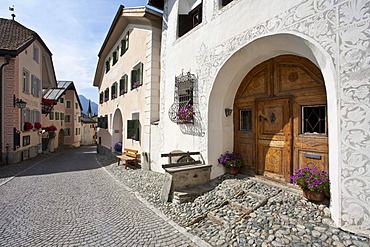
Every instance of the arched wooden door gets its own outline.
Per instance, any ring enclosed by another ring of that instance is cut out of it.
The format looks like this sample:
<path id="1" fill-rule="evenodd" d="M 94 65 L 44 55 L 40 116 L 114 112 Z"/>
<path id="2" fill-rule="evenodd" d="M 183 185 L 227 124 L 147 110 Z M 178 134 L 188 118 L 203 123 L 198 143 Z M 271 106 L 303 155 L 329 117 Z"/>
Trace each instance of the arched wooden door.
<path id="1" fill-rule="evenodd" d="M 244 155 L 248 170 L 261 175 L 289 182 L 290 176 L 295 169 L 307 166 L 315 166 L 328 172 L 328 151 L 326 101 L 326 93 L 323 78 L 319 69 L 307 59 L 291 55 L 285 55 L 273 58 L 258 65 L 248 73 L 242 82 L 235 97 L 234 108 L 234 149 Z"/>

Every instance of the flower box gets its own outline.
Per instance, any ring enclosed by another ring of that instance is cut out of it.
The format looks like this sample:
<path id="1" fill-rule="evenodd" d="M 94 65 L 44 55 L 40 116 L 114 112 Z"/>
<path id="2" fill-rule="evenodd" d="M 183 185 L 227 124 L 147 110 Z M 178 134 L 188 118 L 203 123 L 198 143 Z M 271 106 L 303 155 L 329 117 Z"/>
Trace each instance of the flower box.
<path id="1" fill-rule="evenodd" d="M 176 116 L 178 123 L 183 124 L 189 123 L 193 123 L 195 113 L 192 104 L 185 104 L 187 105 L 180 106 L 177 113 L 176 112 Z"/>

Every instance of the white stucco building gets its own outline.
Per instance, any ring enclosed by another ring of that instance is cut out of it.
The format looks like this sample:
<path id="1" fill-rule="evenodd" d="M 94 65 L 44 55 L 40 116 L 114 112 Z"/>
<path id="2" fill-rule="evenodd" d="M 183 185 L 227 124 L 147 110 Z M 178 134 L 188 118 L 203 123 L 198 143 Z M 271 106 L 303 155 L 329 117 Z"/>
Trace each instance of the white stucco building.
<path id="1" fill-rule="evenodd" d="M 138 150 L 140 154 L 144 152 L 145 159 L 140 161 L 147 161 L 148 157 L 150 141 L 150 124 L 159 120 L 159 98 L 160 52 L 161 25 L 162 17 L 160 12 L 145 7 L 127 8 L 120 6 L 99 53 L 99 58 L 94 79 L 94 86 L 99 87 L 98 140 L 98 148 L 99 152 L 114 151 L 115 143 L 122 142 L 122 147 Z"/>
<path id="2" fill-rule="evenodd" d="M 370 231 L 370 64 L 370 0 L 304 0 L 268 1 L 235 0 L 231 1 L 207 0 L 176 0 L 154 1 L 150 4 L 163 9 L 163 21 L 161 59 L 160 115 L 159 126 L 151 126 L 159 136 L 152 138 L 152 170 L 160 170 L 160 165 L 166 162 L 160 155 L 174 150 L 191 151 L 201 151 L 206 163 L 213 165 L 211 176 L 216 177 L 225 172 L 217 161 L 221 153 L 232 149 L 244 155 L 248 170 L 259 175 L 288 182 L 294 169 L 312 164 L 329 171 L 331 184 L 331 213 L 336 224 L 345 229 L 369 235 Z M 193 123 L 176 123 L 176 113 L 181 105 L 190 102 L 194 107 Z"/>

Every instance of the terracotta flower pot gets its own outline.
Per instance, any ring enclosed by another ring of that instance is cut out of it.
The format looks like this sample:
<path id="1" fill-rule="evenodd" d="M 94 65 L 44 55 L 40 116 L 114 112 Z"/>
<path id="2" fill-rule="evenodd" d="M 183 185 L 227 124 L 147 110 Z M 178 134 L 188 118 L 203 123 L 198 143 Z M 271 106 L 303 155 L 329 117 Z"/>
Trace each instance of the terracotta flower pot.
<path id="1" fill-rule="evenodd" d="M 303 193 L 304 197 L 312 201 L 320 202 L 324 200 L 325 196 L 324 193 L 318 193 L 316 192 L 303 189 Z"/>
<path id="2" fill-rule="evenodd" d="M 228 168 L 227 167 L 226 172 L 231 175 L 235 175 L 239 173 L 240 169 L 238 168 L 230 168 L 232 167 Z"/>

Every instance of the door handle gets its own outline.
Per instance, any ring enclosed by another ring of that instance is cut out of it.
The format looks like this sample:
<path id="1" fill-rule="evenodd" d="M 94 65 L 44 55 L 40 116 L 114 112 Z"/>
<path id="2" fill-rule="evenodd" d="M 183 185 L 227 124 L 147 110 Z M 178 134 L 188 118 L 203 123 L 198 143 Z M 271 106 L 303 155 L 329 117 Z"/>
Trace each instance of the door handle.
<path id="1" fill-rule="evenodd" d="M 266 120 L 268 120 L 268 117 L 264 116 L 266 115 L 260 114 L 259 117 L 259 121 Z"/>

